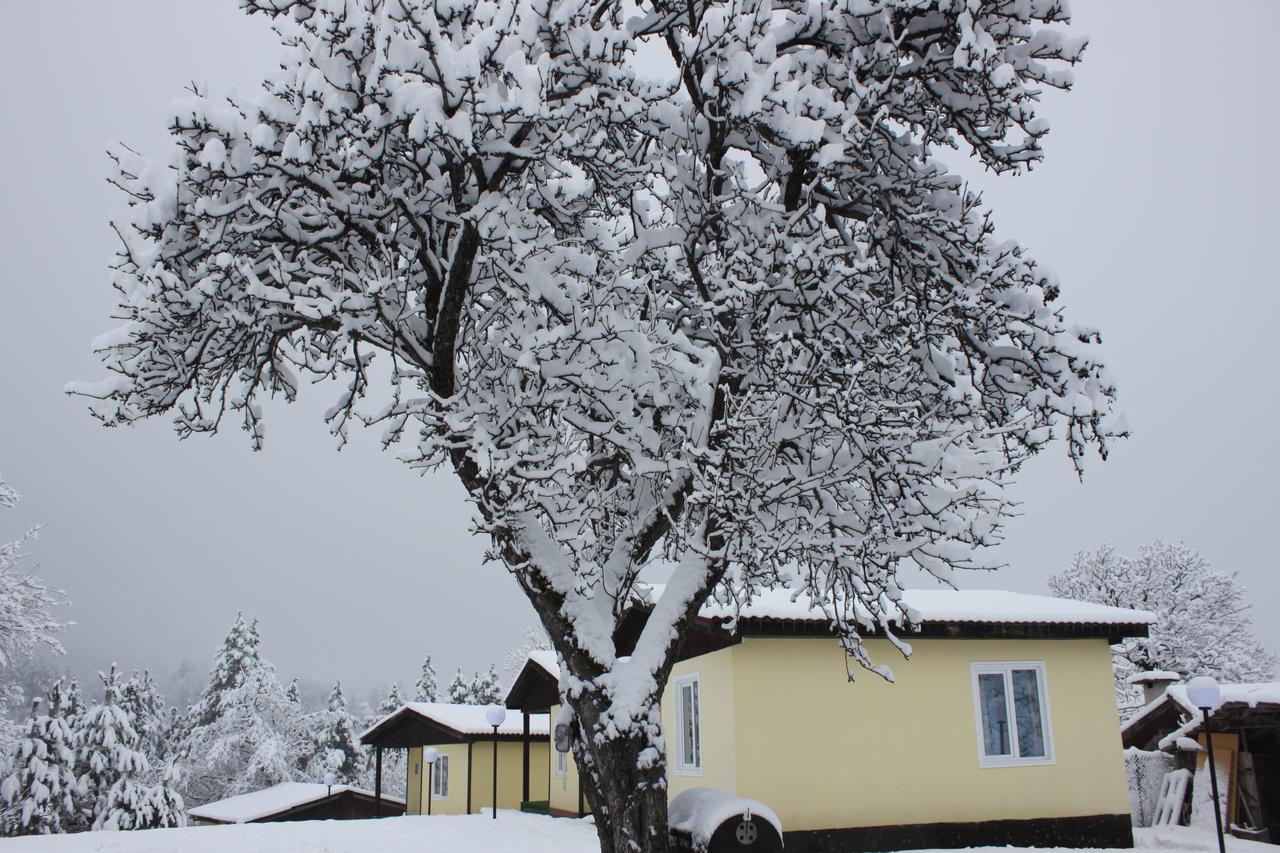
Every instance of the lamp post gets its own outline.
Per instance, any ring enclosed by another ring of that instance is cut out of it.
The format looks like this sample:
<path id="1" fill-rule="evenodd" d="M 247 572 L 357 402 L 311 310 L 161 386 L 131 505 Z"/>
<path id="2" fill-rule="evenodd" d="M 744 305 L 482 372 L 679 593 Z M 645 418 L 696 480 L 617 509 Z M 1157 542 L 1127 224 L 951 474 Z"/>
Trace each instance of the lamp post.
<path id="1" fill-rule="evenodd" d="M 492 790 L 493 796 L 492 817 L 496 820 L 497 800 L 498 750 L 498 729 L 506 719 L 506 709 L 501 706 L 493 706 L 487 710 L 485 716 L 488 723 L 493 729 L 493 777 Z"/>
<path id="2" fill-rule="evenodd" d="M 323 781 L 327 788 L 327 795 L 331 796 L 331 790 L 336 781 L 336 775 L 332 772 L 327 772 L 324 776 Z"/>
<path id="3" fill-rule="evenodd" d="M 1221 689 L 1213 678 L 1206 676 L 1192 678 L 1187 684 L 1186 689 L 1187 696 L 1193 705 L 1201 710 L 1203 719 L 1208 753 L 1206 759 L 1209 765 L 1213 804 L 1213 809 L 1218 839 L 1219 853 L 1226 853 L 1218 786 L 1212 740 L 1211 712 L 1221 702 Z"/>
<path id="4" fill-rule="evenodd" d="M 437 748 L 431 747 L 424 751 L 424 759 L 428 767 L 427 810 L 427 814 L 431 816 L 431 802 L 433 790 L 433 768 L 439 756 Z"/>

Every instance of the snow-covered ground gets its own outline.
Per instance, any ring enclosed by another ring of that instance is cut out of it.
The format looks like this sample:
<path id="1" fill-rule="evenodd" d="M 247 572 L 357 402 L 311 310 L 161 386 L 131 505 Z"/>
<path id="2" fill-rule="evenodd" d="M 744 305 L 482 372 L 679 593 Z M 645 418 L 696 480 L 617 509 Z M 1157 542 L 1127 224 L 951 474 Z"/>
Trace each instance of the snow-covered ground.
<path id="1" fill-rule="evenodd" d="M 266 853 L 420 853 L 425 849 L 453 853 L 595 853 L 598 849 L 594 827 L 588 822 L 501 811 L 496 821 L 486 815 L 389 818 L 375 821 L 321 821 L 194 827 L 182 829 L 111 833 L 99 832 L 57 836 L 20 838 L 0 841 L 3 853 Z M 1136 830 L 1137 849 L 1194 853 L 1215 853 L 1215 836 L 1199 830 L 1180 827 Z M 1274 853 L 1276 847 L 1228 838 L 1228 853 Z M 975 848 L 971 853 L 1013 853 L 1017 848 Z M 1037 849 L 1031 853 L 1052 853 L 1056 851 Z"/>

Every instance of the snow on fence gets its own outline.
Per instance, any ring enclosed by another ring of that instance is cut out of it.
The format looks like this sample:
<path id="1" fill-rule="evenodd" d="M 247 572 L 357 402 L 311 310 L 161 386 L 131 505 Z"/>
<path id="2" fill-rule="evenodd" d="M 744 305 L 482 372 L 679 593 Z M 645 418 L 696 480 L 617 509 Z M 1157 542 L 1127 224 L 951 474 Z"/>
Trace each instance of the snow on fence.
<path id="1" fill-rule="evenodd" d="M 1141 827 L 1152 826 L 1160 799 L 1162 783 L 1166 774 L 1175 769 L 1176 763 L 1173 755 L 1158 751 L 1147 751 L 1134 748 L 1125 749 L 1125 763 L 1133 825 Z"/>

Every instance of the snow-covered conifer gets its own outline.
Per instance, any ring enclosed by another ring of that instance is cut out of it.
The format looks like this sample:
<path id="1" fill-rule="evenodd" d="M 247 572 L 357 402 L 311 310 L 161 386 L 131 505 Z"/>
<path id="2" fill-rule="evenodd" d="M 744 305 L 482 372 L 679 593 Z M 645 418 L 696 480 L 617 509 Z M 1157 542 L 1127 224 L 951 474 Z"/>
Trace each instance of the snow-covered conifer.
<path id="1" fill-rule="evenodd" d="M 78 782 L 85 794 L 79 809 L 82 823 L 97 830 L 117 811 L 127 808 L 134 799 L 125 798 L 121 792 L 141 784 L 151 766 L 139 748 L 139 738 L 125 709 L 120 705 L 121 687 L 118 669 L 114 664 L 109 673 L 100 674 L 104 689 L 102 701 L 91 706 L 82 714 L 76 737 L 77 769 L 80 775 Z M 110 797 L 114 788 L 118 792 L 113 804 Z"/>
<path id="2" fill-rule="evenodd" d="M 126 713 L 139 738 L 139 747 L 152 765 L 158 765 L 168 757 L 171 722 L 170 709 L 166 707 L 165 701 L 149 671 L 144 670 L 140 675 L 137 671 L 121 686 L 119 704 Z"/>
<path id="3" fill-rule="evenodd" d="M 301 706 L 301 699 L 298 678 L 296 677 L 291 680 L 286 692 L 286 697 L 291 704 Z"/>
<path id="4" fill-rule="evenodd" d="M 439 702 L 439 689 L 436 674 L 432 665 L 431 656 L 427 655 L 424 660 L 420 675 L 415 686 L 414 700 L 420 702 Z"/>
<path id="5" fill-rule="evenodd" d="M 456 704 L 471 704 L 473 700 L 471 685 L 466 680 L 463 675 L 461 668 L 458 668 L 454 678 L 451 682 L 448 689 L 447 696 L 448 702 Z"/>
<path id="6" fill-rule="evenodd" d="M 378 717 L 382 717 L 394 712 L 406 703 L 397 681 L 393 683 L 387 696 L 380 704 L 376 712 Z"/>
<path id="7" fill-rule="evenodd" d="M 1185 544 L 1157 541 L 1139 548 L 1136 558 L 1125 557 L 1109 545 L 1077 552 L 1070 567 L 1048 579 L 1050 589 L 1056 596 L 1151 611 L 1158 617 L 1146 638 L 1128 638 L 1113 648 L 1118 700 L 1122 710 L 1141 704 L 1142 690 L 1128 681 L 1139 672 L 1172 671 L 1186 678 L 1207 674 L 1225 682 L 1246 682 L 1273 679 L 1276 672 L 1277 656 L 1265 648 L 1253 629 L 1251 607 L 1246 590 L 1235 573 L 1216 571 L 1202 554 Z"/>
<path id="8" fill-rule="evenodd" d="M 501 703 L 503 698 L 503 690 L 495 665 L 491 664 L 489 670 L 484 673 L 477 672 L 473 677 L 469 692 L 472 704 L 492 704 Z"/>
<path id="9" fill-rule="evenodd" d="M 1085 42 L 1065 35 L 1066 3 L 922 3 L 917 0 L 761 4 L 714 0 L 695 3 L 412 3 L 243 0 L 247 11 L 271 17 L 287 50 L 263 88 L 238 99 L 198 88 L 169 122 L 178 153 L 161 168 L 119 146 L 113 178 L 131 206 L 114 270 L 124 328 L 99 340 L 110 380 L 74 387 L 108 425 L 173 412 L 181 434 L 215 431 L 234 416 L 260 447 L 265 397 L 292 399 L 307 379 L 345 374 L 326 421 L 341 442 L 353 423 L 376 423 L 413 467 L 450 469 L 475 505 L 477 524 L 532 604 L 575 688 L 566 700 L 579 723 L 574 748 L 605 852 L 665 848 L 666 770 L 655 710 L 681 641 L 709 596 L 741 603 L 763 588 L 791 585 L 813 595 L 856 663 L 876 668 L 858 631 L 901 621 L 899 567 L 905 562 L 946 581 L 995 540 L 1012 507 L 1005 484 L 1031 455 L 1060 437 L 1074 466 L 1124 432 L 1096 330 L 1066 317 L 1059 283 L 1005 234 L 937 153 L 959 150 L 993 171 L 1017 173 L 1040 161 L 1047 123 L 1039 113 L 1044 88 L 1067 88 Z M 671 577 L 627 661 L 612 641 L 645 573 L 662 561 Z M 667 52 L 662 68 L 635 59 L 649 49 Z"/>
<path id="10" fill-rule="evenodd" d="M 306 766 L 305 777 L 315 780 L 321 779 L 328 771 L 334 773 L 340 783 L 352 783 L 358 781 L 365 765 L 365 749 L 359 742 L 356 720 L 348 711 L 340 682 L 336 682 L 331 691 L 325 708 L 308 716 L 308 726 L 313 741 L 311 755 Z"/>
<path id="11" fill-rule="evenodd" d="M 179 753 L 181 758 L 179 783 L 186 803 L 195 805 L 292 780 L 302 744 L 299 707 L 288 700 L 273 667 L 260 657 L 256 623 L 248 623 L 239 614 L 216 657 L 207 687 L 186 718 Z"/>
<path id="12" fill-rule="evenodd" d="M 77 814 L 75 809 L 79 793 L 75 771 L 76 757 L 73 732 L 62 712 L 62 697 L 59 683 L 55 683 L 43 708 L 39 699 L 33 701 L 31 712 L 18 739 L 6 756 L 3 779 L 0 783 L 0 833 L 6 836 L 63 832 L 67 824 L 74 825 Z"/>

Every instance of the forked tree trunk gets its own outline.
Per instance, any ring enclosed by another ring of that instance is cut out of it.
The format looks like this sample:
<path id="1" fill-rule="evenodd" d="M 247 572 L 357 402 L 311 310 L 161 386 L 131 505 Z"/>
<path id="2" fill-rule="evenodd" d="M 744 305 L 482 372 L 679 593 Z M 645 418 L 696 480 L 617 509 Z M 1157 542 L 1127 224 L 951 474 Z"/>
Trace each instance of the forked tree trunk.
<path id="1" fill-rule="evenodd" d="M 650 736 L 659 724 L 656 701 L 649 724 L 635 722 L 629 730 L 609 737 L 596 737 L 610 727 L 603 721 L 608 699 L 597 692 L 572 701 L 578 723 L 574 752 L 584 793 L 594 816 L 602 853 L 668 853 L 668 811 L 665 751 Z"/>

